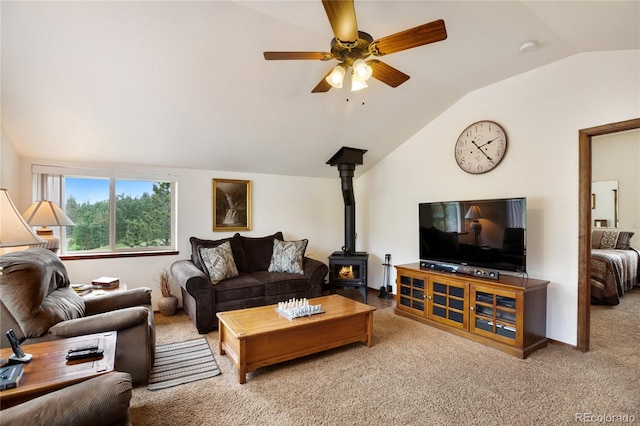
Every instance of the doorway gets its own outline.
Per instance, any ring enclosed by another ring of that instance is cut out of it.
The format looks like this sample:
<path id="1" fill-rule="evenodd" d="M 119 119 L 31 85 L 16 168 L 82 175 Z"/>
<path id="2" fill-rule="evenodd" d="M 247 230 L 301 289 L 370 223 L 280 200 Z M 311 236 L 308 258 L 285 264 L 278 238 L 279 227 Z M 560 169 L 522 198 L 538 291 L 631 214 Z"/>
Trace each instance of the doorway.
<path id="1" fill-rule="evenodd" d="M 579 130 L 579 216 L 578 220 L 579 228 L 578 277 L 578 314 L 577 349 L 583 352 L 588 352 L 590 345 L 590 312 L 591 298 L 590 277 L 591 273 L 590 266 L 591 236 L 591 191 L 592 169 L 592 137 L 640 128 L 640 118 L 625 121 Z"/>

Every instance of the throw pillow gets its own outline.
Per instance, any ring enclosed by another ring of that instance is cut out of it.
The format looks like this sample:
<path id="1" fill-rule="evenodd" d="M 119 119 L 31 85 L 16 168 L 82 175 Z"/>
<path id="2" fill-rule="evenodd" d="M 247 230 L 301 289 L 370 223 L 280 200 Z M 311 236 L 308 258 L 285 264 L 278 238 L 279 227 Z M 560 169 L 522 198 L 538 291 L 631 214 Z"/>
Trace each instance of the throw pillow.
<path id="1" fill-rule="evenodd" d="M 600 249 L 613 249 L 616 247 L 616 243 L 618 238 L 618 232 L 616 231 L 604 231 L 600 242 Z"/>
<path id="2" fill-rule="evenodd" d="M 241 238 L 239 233 L 236 233 L 233 237 L 225 238 L 218 240 L 208 240 L 191 237 L 190 240 L 192 252 L 191 253 L 191 260 L 198 268 L 204 272 L 208 272 L 201 261 L 201 257 L 197 247 L 216 247 L 228 241 L 231 245 L 231 248 L 236 265 L 239 272 L 247 272 L 248 269 L 243 247 Z"/>
<path id="3" fill-rule="evenodd" d="M 282 232 L 277 232 L 275 234 L 263 237 L 256 238 L 250 237 L 241 237 L 247 263 L 249 273 L 261 271 L 266 271 L 269 267 L 273 252 L 274 241 L 275 239 L 284 240 Z"/>
<path id="4" fill-rule="evenodd" d="M 304 254 L 308 243 L 307 239 L 296 241 L 283 241 L 275 239 L 273 243 L 273 252 L 270 264 L 268 268 L 268 272 L 284 272 L 300 274 L 304 274 L 303 263 Z"/>
<path id="5" fill-rule="evenodd" d="M 619 232 L 615 248 L 617 249 L 621 249 L 626 250 L 630 249 L 630 241 L 632 237 L 634 234 L 634 232 L 620 231 L 622 232 Z"/>
<path id="6" fill-rule="evenodd" d="M 198 249 L 203 263 L 209 274 L 210 280 L 213 285 L 215 285 L 223 279 L 238 276 L 238 271 L 233 256 L 230 242 L 226 242 L 216 247 L 199 247 Z"/>

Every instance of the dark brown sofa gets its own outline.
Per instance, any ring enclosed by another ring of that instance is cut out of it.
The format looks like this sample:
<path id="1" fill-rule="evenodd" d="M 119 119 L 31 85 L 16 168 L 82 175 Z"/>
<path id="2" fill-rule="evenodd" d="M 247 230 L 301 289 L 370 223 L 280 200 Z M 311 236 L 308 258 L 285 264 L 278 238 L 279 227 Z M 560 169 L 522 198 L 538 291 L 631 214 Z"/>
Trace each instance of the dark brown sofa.
<path id="1" fill-rule="evenodd" d="M 273 304 L 293 298 L 309 298 L 321 296 L 325 277 L 329 269 L 324 263 L 307 257 L 303 257 L 303 273 L 273 272 L 268 271 L 272 259 L 274 240 L 284 241 L 282 233 L 278 233 L 260 238 L 249 238 L 236 233 L 233 237 L 217 240 L 204 240 L 193 237 L 190 239 L 192 251 L 190 260 L 180 260 L 173 263 L 171 273 L 181 287 L 184 310 L 189 316 L 201 335 L 218 328 L 217 312 Z M 199 255 L 199 247 L 217 247 L 229 241 L 239 276 L 224 279 L 214 285 L 211 281 L 208 272 Z"/>

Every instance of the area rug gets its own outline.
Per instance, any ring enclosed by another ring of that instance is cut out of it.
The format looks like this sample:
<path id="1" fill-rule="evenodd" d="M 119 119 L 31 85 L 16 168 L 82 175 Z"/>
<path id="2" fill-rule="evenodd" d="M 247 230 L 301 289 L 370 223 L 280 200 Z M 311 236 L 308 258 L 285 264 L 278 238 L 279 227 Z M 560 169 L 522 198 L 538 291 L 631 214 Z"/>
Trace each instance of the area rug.
<path id="1" fill-rule="evenodd" d="M 148 390 L 154 391 L 216 376 L 221 373 L 212 353 L 209 345 L 205 338 L 199 338 L 191 340 L 177 343 L 173 343 L 157 346 L 154 366 L 152 370 L 148 384 Z"/>

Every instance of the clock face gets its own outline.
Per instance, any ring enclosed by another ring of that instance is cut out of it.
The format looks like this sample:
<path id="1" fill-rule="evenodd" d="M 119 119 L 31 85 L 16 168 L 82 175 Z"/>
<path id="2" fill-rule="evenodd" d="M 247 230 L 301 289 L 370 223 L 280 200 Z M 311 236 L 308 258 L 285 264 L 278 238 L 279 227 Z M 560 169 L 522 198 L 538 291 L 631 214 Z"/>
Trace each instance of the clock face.
<path id="1" fill-rule="evenodd" d="M 468 126 L 460 135 L 455 146 L 455 158 L 459 167 L 468 173 L 475 174 L 480 174 L 488 172 L 497 166 L 504 156 L 507 148 L 507 137 L 505 132 L 501 126 L 494 122 L 490 121 L 479 121 Z"/>

